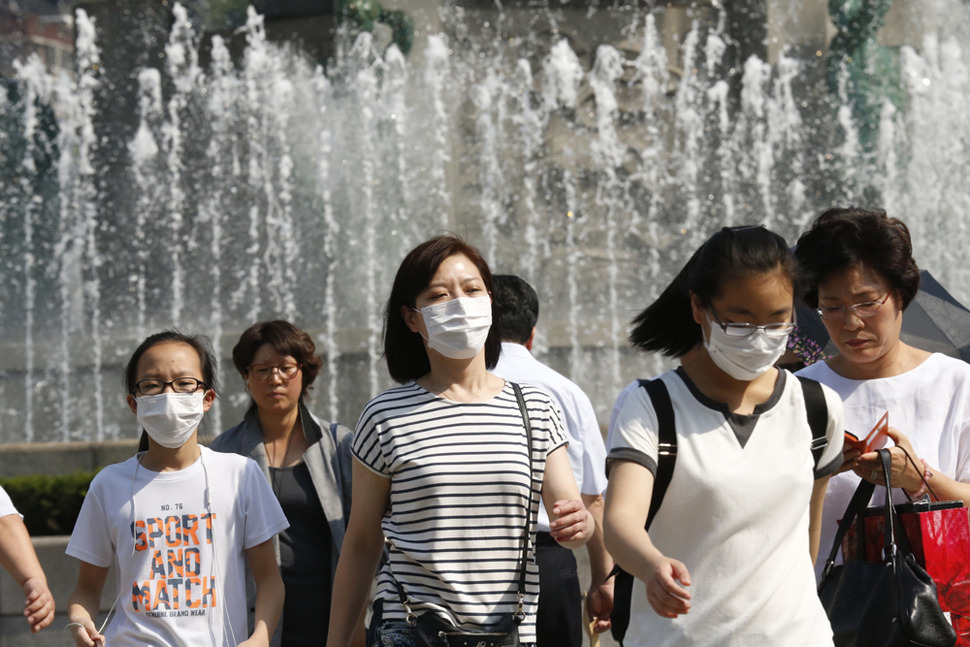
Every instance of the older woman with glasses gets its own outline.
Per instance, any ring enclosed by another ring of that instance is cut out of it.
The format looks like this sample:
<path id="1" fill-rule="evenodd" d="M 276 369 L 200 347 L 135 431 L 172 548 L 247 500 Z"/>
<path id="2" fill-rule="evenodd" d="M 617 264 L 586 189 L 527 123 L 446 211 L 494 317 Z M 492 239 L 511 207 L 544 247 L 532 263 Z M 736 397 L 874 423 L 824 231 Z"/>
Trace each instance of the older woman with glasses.
<path id="1" fill-rule="evenodd" d="M 903 313 L 919 289 L 919 269 L 913 258 L 910 234 L 904 223 L 879 211 L 852 208 L 828 210 L 798 240 L 796 256 L 809 276 L 809 285 L 805 301 L 817 309 L 839 355 L 812 365 L 799 372 L 832 388 L 843 398 L 847 431 L 863 438 L 885 412 L 889 413 L 893 485 L 908 491 L 915 498 L 925 495 L 924 477 L 939 499 L 970 501 L 970 366 L 959 360 L 913 347 L 900 340 Z M 861 453 L 846 444 L 842 472 L 831 479 L 823 508 L 822 546 L 831 546 L 840 518 L 861 478 L 879 484 L 883 481 L 880 459 L 875 452 Z M 896 491 L 896 499 L 905 500 L 901 491 Z M 823 559 L 815 568 L 820 573 Z"/>
<path id="2" fill-rule="evenodd" d="M 307 333 L 287 321 L 278 320 L 258 323 L 245 330 L 233 350 L 233 361 L 253 401 L 242 422 L 221 434 L 211 445 L 212 449 L 244 455 L 255 460 L 271 485 L 291 525 L 274 542 L 286 592 L 282 621 L 271 645 L 291 647 L 323 644 L 326 640 L 333 574 L 339 555 L 350 507 L 351 479 L 351 431 L 345 427 L 319 419 L 310 412 L 305 403 L 306 396 L 323 363 L 315 353 L 315 345 Z"/>

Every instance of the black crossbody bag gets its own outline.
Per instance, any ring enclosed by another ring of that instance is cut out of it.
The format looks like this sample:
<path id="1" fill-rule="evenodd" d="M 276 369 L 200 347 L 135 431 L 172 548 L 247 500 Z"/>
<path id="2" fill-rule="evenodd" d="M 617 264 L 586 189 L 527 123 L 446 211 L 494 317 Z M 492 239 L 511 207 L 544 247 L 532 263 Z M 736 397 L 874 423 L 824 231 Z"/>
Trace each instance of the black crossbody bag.
<path id="1" fill-rule="evenodd" d="M 532 429 L 524 400 L 518 384 L 510 382 L 515 394 L 524 423 L 527 441 L 527 453 L 529 464 L 529 481 L 530 497 L 526 512 L 526 522 L 523 534 L 517 594 L 518 600 L 517 611 L 493 626 L 479 631 L 468 631 L 459 629 L 442 617 L 432 612 L 426 612 L 417 616 L 412 610 L 408 599 L 400 582 L 395 580 L 400 600 L 407 613 L 406 621 L 416 629 L 415 643 L 416 647 L 520 647 L 518 628 L 525 617 L 523 606 L 525 594 L 529 536 L 532 525 L 531 494 L 533 471 L 532 448 Z"/>

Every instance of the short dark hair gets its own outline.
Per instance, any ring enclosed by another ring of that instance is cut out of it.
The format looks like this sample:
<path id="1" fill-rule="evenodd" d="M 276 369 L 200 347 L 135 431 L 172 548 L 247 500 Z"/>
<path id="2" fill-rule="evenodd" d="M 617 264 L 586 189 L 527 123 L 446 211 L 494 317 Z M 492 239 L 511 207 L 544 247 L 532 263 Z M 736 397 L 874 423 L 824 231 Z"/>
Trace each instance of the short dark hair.
<path id="1" fill-rule="evenodd" d="M 886 280 L 904 310 L 918 293 L 920 279 L 919 268 L 912 255 L 911 235 L 902 220 L 891 218 L 882 210 L 869 210 L 851 207 L 831 209 L 818 216 L 811 228 L 800 237 L 796 245 L 795 255 L 806 272 L 807 286 L 803 300 L 811 307 L 818 307 L 818 285 L 834 274 L 861 263 Z"/>
<path id="2" fill-rule="evenodd" d="M 278 354 L 292 356 L 302 368 L 302 381 L 301 398 L 305 396 L 320 372 L 323 362 L 315 351 L 315 345 L 309 334 L 287 320 L 273 320 L 256 323 L 245 330 L 232 350 L 233 363 L 240 375 L 245 376 L 259 348 L 266 344 L 271 345 Z"/>
<path id="3" fill-rule="evenodd" d="M 430 370 L 430 362 L 421 336 L 408 328 L 401 314 L 402 307 L 414 308 L 417 296 L 426 288 L 443 261 L 454 255 L 464 255 L 475 265 L 481 275 L 486 288 L 491 293 L 493 289 L 492 275 L 481 253 L 459 237 L 452 235 L 443 235 L 428 240 L 411 250 L 402 262 L 398 270 L 385 308 L 383 337 L 385 357 L 390 375 L 396 381 L 402 384 L 427 374 Z M 494 368 L 499 356 L 501 342 L 494 301 L 492 307 L 493 324 L 485 341 L 485 357 L 487 369 Z"/>
<path id="4" fill-rule="evenodd" d="M 724 227 L 712 236 L 697 250 L 663 293 L 633 320 L 633 328 L 629 339 L 634 346 L 647 351 L 657 351 L 672 357 L 680 357 L 702 341 L 702 327 L 693 320 L 690 298 L 691 292 L 707 303 L 717 298 L 725 281 L 743 277 L 781 271 L 791 280 L 794 293 L 798 294 L 802 278 L 797 263 L 783 238 L 762 226 Z"/>
<path id="5" fill-rule="evenodd" d="M 193 348 L 198 355 L 202 372 L 202 378 L 207 388 L 217 392 L 217 361 L 208 340 L 204 336 L 188 335 L 176 330 L 166 330 L 147 337 L 133 352 L 126 366 L 123 378 L 123 385 L 127 394 L 134 394 L 137 377 L 138 363 L 145 352 L 154 346 L 163 343 L 183 343 Z M 147 451 L 149 447 L 147 433 L 142 429 L 137 452 Z"/>
<path id="6" fill-rule="evenodd" d="M 531 285 L 523 279 L 515 275 L 503 275 L 493 275 L 494 286 L 492 296 L 503 341 L 510 341 L 522 344 L 527 343 L 537 322 L 539 313 L 539 302 L 537 294 Z"/>
<path id="7" fill-rule="evenodd" d="M 123 383 L 126 393 L 134 394 L 137 377 L 138 363 L 145 352 L 154 346 L 163 343 L 185 343 L 194 349 L 198 355 L 202 372 L 202 378 L 207 388 L 213 391 L 217 391 L 217 361 L 207 339 L 201 336 L 188 335 L 176 330 L 166 330 L 149 336 L 135 349 L 128 362 L 123 377 Z"/>

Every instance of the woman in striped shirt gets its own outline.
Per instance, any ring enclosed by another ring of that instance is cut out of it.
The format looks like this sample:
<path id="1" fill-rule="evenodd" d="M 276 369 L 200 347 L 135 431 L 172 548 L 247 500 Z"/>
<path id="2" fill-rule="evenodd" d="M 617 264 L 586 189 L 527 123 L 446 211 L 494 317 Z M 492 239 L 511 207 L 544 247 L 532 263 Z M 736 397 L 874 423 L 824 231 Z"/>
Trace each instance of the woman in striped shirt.
<path id="1" fill-rule="evenodd" d="M 552 536 L 569 549 L 583 545 L 593 530 L 593 520 L 581 502 L 565 450 L 566 439 L 558 407 L 541 390 L 523 385 L 521 390 L 533 433 L 530 458 L 521 410 L 511 384 L 488 372 L 498 359 L 501 335 L 492 327 L 491 274 L 479 252 L 454 236 L 439 236 L 410 251 L 398 271 L 385 312 L 384 349 L 391 377 L 401 383 L 368 403 L 358 423 L 353 446 L 353 506 L 335 580 L 328 646 L 345 647 L 363 610 L 386 541 L 388 559 L 382 564 L 373 603 L 372 644 L 408 647 L 418 644 L 413 615 L 431 614 L 461 631 L 489 631 L 519 613 L 518 635 L 522 645 L 535 643 L 534 623 L 539 577 L 534 558 L 535 520 L 541 493 L 552 523 Z M 527 539 L 528 559 L 523 564 L 523 539 Z M 520 586 L 521 569 L 525 568 L 524 587 Z M 520 609 L 519 588 L 525 589 Z"/>

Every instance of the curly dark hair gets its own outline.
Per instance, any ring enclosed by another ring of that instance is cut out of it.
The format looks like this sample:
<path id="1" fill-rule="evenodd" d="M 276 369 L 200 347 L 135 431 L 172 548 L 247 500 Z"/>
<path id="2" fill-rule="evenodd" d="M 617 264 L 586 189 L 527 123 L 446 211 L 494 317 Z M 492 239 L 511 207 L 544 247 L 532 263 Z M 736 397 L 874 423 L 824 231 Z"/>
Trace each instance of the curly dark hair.
<path id="1" fill-rule="evenodd" d="M 301 367 L 303 379 L 300 397 L 305 397 L 319 373 L 324 362 L 316 353 L 315 344 L 307 333 L 289 321 L 281 320 L 272 320 L 254 324 L 244 331 L 232 351 L 233 364 L 241 376 L 245 376 L 257 351 L 265 344 L 271 345 L 278 354 L 292 356 Z"/>
<path id="2" fill-rule="evenodd" d="M 807 287 L 803 296 L 805 303 L 811 307 L 818 307 L 818 284 L 834 274 L 861 263 L 886 280 L 904 311 L 919 291 L 920 271 L 912 255 L 912 244 L 909 230 L 902 221 L 890 217 L 882 210 L 869 210 L 851 207 L 831 209 L 818 216 L 811 228 L 799 238 L 794 254 L 806 273 Z"/>

